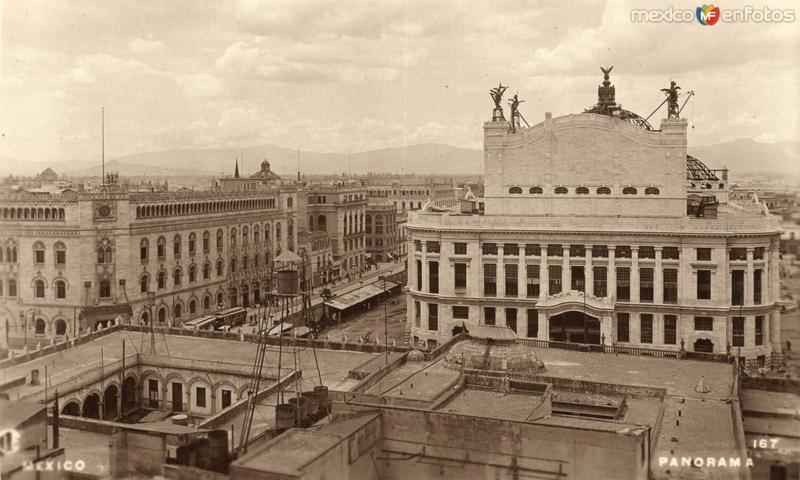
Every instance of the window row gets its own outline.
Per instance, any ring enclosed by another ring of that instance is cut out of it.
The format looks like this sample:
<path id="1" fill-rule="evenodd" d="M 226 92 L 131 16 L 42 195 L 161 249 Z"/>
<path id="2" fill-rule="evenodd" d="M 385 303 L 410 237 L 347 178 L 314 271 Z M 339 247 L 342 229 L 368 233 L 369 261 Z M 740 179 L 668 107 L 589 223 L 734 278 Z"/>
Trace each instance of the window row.
<path id="1" fill-rule="evenodd" d="M 539 330 L 538 313 L 536 309 L 520 309 L 508 307 L 504 309 L 505 313 L 505 325 L 516 333 L 518 332 L 518 310 L 524 310 L 526 325 L 526 337 L 535 338 L 539 336 Z M 439 314 L 440 308 L 447 308 L 434 303 L 426 303 L 427 323 L 424 327 L 430 331 L 439 331 Z M 470 311 L 473 307 L 462 305 L 452 305 L 451 310 L 453 320 L 466 320 L 470 318 Z M 480 310 L 483 315 L 483 319 L 482 323 L 486 325 L 497 325 L 496 311 L 496 307 L 484 307 Z M 414 324 L 416 328 L 422 328 L 422 304 L 418 301 L 414 301 Z"/>
<path id="2" fill-rule="evenodd" d="M 617 341 L 625 343 L 631 342 L 631 314 L 626 312 L 616 313 L 617 327 Z M 737 316 L 731 318 L 731 347 L 745 347 L 745 318 Z M 663 315 L 663 344 L 668 345 L 677 345 L 677 315 Z M 653 314 L 641 313 L 639 317 L 639 334 L 638 343 L 653 343 Z M 756 346 L 764 345 L 765 331 L 765 316 L 761 315 L 754 318 L 754 336 L 753 341 Z M 693 317 L 693 331 L 704 331 L 713 332 L 715 321 L 714 317 L 697 316 Z M 709 345 L 707 340 L 701 339 L 700 343 L 695 343 L 693 350 L 709 353 L 713 353 L 713 344 Z"/>
<path id="3" fill-rule="evenodd" d="M 612 188 L 605 186 L 595 188 L 594 193 L 598 195 L 610 195 L 612 192 Z M 634 195 L 638 194 L 638 188 L 631 186 L 622 187 L 622 195 Z M 581 186 L 575 188 L 574 193 L 578 195 L 590 195 L 590 187 Z M 528 188 L 528 193 L 533 195 L 544 194 L 544 187 L 537 186 Z M 559 195 L 564 195 L 570 192 L 569 188 L 564 186 L 558 186 L 554 188 L 553 193 Z M 644 189 L 644 195 L 660 195 L 659 188 L 650 186 Z M 513 186 L 509 188 L 508 193 L 514 195 L 523 194 L 523 187 L 517 186 Z"/>
<path id="4" fill-rule="evenodd" d="M 67 259 L 66 252 L 66 246 L 61 242 L 55 242 L 53 246 L 53 261 L 56 266 L 63 267 L 66 263 Z M 33 256 L 34 264 L 41 265 L 46 262 L 46 247 L 44 243 L 40 241 L 38 241 L 33 244 Z M 17 258 L 16 247 L 12 247 L 11 251 L 7 248 L 6 260 L 10 263 L 17 263 Z M 2 251 L 0 251 L 0 261 L 2 261 Z"/>
<path id="5" fill-rule="evenodd" d="M 170 216 L 193 214 L 212 213 L 230 211 L 238 211 L 250 209 L 263 209 L 276 208 L 277 203 L 275 198 L 262 198 L 258 199 L 226 200 L 155 205 L 141 205 L 136 207 L 136 218 L 144 218 Z M 291 203 L 287 202 L 287 206 L 291 207 Z"/>
<path id="6" fill-rule="evenodd" d="M 2 210 L 2 219 L 42 220 L 50 220 L 61 221 L 65 220 L 65 208 L 49 207 L 22 207 L 12 208 L 4 207 Z"/>
<path id="7" fill-rule="evenodd" d="M 188 282 L 191 283 L 198 281 L 198 274 L 202 275 L 202 281 L 211 279 L 212 265 L 208 262 L 203 264 L 199 273 L 197 265 L 190 265 L 188 268 Z M 178 267 L 173 270 L 172 276 L 173 282 L 173 286 L 178 287 L 182 286 L 184 273 L 182 267 Z M 167 272 L 162 270 L 156 274 L 156 287 L 158 290 L 167 288 Z M 151 279 L 149 274 L 145 273 L 139 279 L 140 288 L 140 292 L 145 293 L 150 291 L 150 285 Z M 217 277 L 224 277 L 224 261 L 218 260 L 215 265 L 214 272 Z M 235 272 L 237 268 L 237 263 L 235 257 L 230 264 L 231 273 Z M 250 264 L 248 257 L 243 257 L 243 268 L 245 271 Z M 258 267 L 259 255 L 254 256 L 255 267 Z M 269 261 L 266 257 L 267 265 Z"/>
<path id="8" fill-rule="evenodd" d="M 241 239 L 237 228 L 231 228 L 229 234 L 229 244 L 233 247 L 237 246 L 240 238 L 243 245 L 249 245 L 251 240 L 255 244 L 259 244 L 262 240 L 271 246 L 270 224 L 266 223 L 262 237 L 259 225 L 254 225 L 252 233 L 247 226 L 242 228 Z M 211 235 L 209 231 L 204 231 L 198 244 L 197 235 L 193 232 L 189 234 L 187 243 L 189 255 L 196 255 L 199 246 L 204 254 L 210 253 L 212 245 Z M 181 234 L 175 234 L 172 240 L 172 252 L 175 257 L 180 257 L 183 251 L 183 240 Z M 167 245 L 167 239 L 163 236 L 159 236 L 156 242 L 156 256 L 162 259 L 166 257 Z M 150 253 L 150 239 L 144 238 L 140 242 L 140 260 L 145 261 L 149 259 Z M 222 229 L 218 229 L 215 235 L 214 246 L 217 251 L 222 251 L 224 247 L 224 239 L 225 235 Z M 280 243 L 282 235 L 280 221 L 275 226 L 275 241 Z M 288 225 L 289 237 L 293 235 L 293 224 L 291 221 Z"/>

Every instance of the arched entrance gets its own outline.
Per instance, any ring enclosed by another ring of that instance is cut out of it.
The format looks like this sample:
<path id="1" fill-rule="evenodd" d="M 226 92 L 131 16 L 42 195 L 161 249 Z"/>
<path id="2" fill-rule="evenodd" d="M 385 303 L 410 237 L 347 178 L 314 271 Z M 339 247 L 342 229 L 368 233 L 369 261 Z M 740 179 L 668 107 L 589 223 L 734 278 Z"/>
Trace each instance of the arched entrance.
<path id="1" fill-rule="evenodd" d="M 73 401 L 65 404 L 61 411 L 62 414 L 72 416 L 80 416 L 80 406 L 78 402 Z"/>
<path id="2" fill-rule="evenodd" d="M 695 341 L 692 349 L 696 352 L 709 353 L 713 353 L 714 349 L 714 343 L 709 339 L 702 338 Z"/>
<path id="3" fill-rule="evenodd" d="M 583 312 L 575 311 L 570 311 L 549 317 L 549 324 L 550 340 L 566 342 L 592 344 L 600 344 L 601 339 L 600 320 L 596 317 L 590 315 Z"/>
<path id="4" fill-rule="evenodd" d="M 132 377 L 128 377 L 123 381 L 122 392 L 122 403 L 123 415 L 135 410 L 137 406 L 136 389 L 136 380 Z"/>
<path id="5" fill-rule="evenodd" d="M 158 311 L 158 322 L 162 324 L 166 322 L 167 312 L 167 311 L 166 307 L 161 307 Z"/>
<path id="6" fill-rule="evenodd" d="M 116 385 L 112 384 L 107 387 L 104 393 L 104 400 L 103 404 L 104 410 L 104 414 L 103 418 L 106 420 L 114 420 L 119 416 L 118 413 L 117 402 L 119 395 L 119 391 Z"/>
<path id="7" fill-rule="evenodd" d="M 82 416 L 88 418 L 100 419 L 100 396 L 96 393 L 92 393 L 84 399 L 82 410 Z"/>
<path id="8" fill-rule="evenodd" d="M 249 286 L 247 285 L 243 285 L 242 288 L 242 306 L 246 308 L 250 307 L 249 306 Z"/>

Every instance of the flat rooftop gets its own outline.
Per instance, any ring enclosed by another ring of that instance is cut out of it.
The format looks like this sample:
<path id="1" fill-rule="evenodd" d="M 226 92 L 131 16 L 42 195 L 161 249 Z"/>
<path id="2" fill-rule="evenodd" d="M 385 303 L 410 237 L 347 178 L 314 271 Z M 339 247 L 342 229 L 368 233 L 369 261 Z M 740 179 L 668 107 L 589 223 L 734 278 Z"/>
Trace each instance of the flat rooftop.
<path id="1" fill-rule="evenodd" d="M 439 397 L 449 385 L 457 380 L 460 375 L 459 371 L 450 369 L 444 366 L 443 356 L 438 359 L 428 362 L 406 362 L 388 373 L 381 381 L 370 388 L 366 393 L 375 395 L 382 394 L 387 396 L 407 398 L 426 401 L 432 401 Z"/>
<path id="2" fill-rule="evenodd" d="M 438 408 L 439 411 L 450 413 L 484 417 L 505 420 L 520 421 L 524 422 L 541 417 L 540 410 L 544 402 L 544 398 L 540 396 L 515 392 L 508 393 L 490 389 L 467 387 L 457 393 L 443 405 Z"/>

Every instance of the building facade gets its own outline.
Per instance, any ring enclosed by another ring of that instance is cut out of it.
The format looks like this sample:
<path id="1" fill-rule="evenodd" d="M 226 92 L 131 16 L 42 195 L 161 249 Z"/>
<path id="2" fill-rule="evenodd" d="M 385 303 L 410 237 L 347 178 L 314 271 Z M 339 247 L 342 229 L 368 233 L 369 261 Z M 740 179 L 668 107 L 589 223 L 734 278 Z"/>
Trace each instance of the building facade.
<path id="1" fill-rule="evenodd" d="M 461 329 L 480 324 L 507 325 L 523 337 L 552 341 L 641 347 L 739 355 L 747 359 L 749 367 L 768 366 L 780 352 L 779 267 L 779 224 L 760 202 L 737 204 L 729 202 L 726 182 L 687 153 L 687 121 L 679 118 L 664 119 L 657 131 L 640 117 L 615 105 L 612 86 L 610 108 L 603 110 L 603 97 L 595 108 L 585 113 L 554 118 L 547 112 L 544 121 L 530 128 L 515 128 L 500 115 L 484 125 L 485 213 L 480 215 L 451 212 L 413 212 L 408 220 L 409 254 L 408 327 L 413 343 L 432 345 L 441 343 Z"/>
<path id="2" fill-rule="evenodd" d="M 366 248 L 367 254 L 373 262 L 386 262 L 394 260 L 400 255 L 399 248 L 399 231 L 397 221 L 397 215 L 395 207 L 391 203 L 385 202 L 377 202 L 370 200 L 367 207 L 365 219 L 366 241 Z"/>
<path id="3" fill-rule="evenodd" d="M 385 183 L 372 183 L 365 186 L 370 198 L 386 200 L 393 205 L 399 214 L 421 209 L 429 199 L 433 206 L 440 207 L 451 207 L 456 205 L 458 200 L 455 186 L 450 182 L 443 182 L 429 179 L 427 180 L 396 180 Z"/>
<path id="4" fill-rule="evenodd" d="M 112 321 L 119 316 L 134 324 L 154 322 L 175 324 L 222 306 L 247 306 L 260 302 L 270 284 L 272 259 L 283 249 L 295 249 L 296 190 L 272 188 L 233 192 L 215 190 L 150 193 L 129 192 L 124 186 L 109 184 L 97 189 L 58 194 L 36 195 L 24 191 L 4 194 L 0 198 L 0 215 L 2 254 L 0 261 L 0 323 L 10 337 L 34 342 L 78 333 Z"/>
<path id="5" fill-rule="evenodd" d="M 298 255 L 303 258 L 306 264 L 307 272 L 305 276 L 309 279 L 311 288 L 319 287 L 331 281 L 330 275 L 333 263 L 333 253 L 330 238 L 327 232 L 318 230 L 314 231 L 303 230 L 298 233 Z M 301 285 L 301 289 L 306 290 L 305 286 Z"/>

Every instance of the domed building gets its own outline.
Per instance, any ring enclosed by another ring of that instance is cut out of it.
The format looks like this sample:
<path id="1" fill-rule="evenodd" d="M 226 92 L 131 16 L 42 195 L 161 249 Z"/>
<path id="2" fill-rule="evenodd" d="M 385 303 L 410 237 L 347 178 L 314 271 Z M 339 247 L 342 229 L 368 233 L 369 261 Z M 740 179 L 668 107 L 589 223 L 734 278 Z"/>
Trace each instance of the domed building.
<path id="1" fill-rule="evenodd" d="M 517 342 L 517 336 L 510 328 L 503 326 L 477 325 L 472 328 L 469 333 L 469 339 L 455 344 L 448 352 L 445 357 L 444 364 L 449 368 L 457 370 L 463 369 L 498 372 L 504 372 L 510 375 L 533 375 L 544 372 L 545 368 L 543 361 L 535 354 L 534 350 L 522 344 Z"/>

